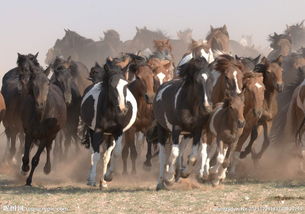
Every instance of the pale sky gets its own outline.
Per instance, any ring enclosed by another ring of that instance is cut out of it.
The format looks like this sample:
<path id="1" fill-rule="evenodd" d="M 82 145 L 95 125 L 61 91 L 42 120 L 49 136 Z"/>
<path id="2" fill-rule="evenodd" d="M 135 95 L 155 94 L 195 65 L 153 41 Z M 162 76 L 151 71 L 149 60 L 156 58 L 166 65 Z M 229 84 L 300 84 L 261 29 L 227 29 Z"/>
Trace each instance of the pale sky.
<path id="1" fill-rule="evenodd" d="M 121 34 L 121 40 L 131 39 L 135 34 L 135 27 L 147 27 L 154 30 L 160 29 L 173 38 L 176 37 L 176 32 L 187 28 L 193 29 L 193 36 L 197 39 L 205 37 L 211 25 L 216 26 L 227 24 L 231 39 L 239 40 L 243 34 L 253 35 L 255 45 L 267 46 L 266 36 L 274 32 L 281 33 L 285 28 L 286 24 L 294 24 L 305 19 L 305 0 L 255 0 L 251 1 L 243 0 L 174 0 L 93 0 L 0 0 L 0 24 L 1 28 L 0 37 L 0 76 L 16 65 L 17 52 L 25 54 L 39 52 L 39 62 L 44 65 L 45 55 L 48 49 L 54 45 L 56 39 L 64 37 L 64 27 L 76 31 L 83 36 L 97 40 L 103 36 L 102 32 L 108 29 L 115 29 Z"/>

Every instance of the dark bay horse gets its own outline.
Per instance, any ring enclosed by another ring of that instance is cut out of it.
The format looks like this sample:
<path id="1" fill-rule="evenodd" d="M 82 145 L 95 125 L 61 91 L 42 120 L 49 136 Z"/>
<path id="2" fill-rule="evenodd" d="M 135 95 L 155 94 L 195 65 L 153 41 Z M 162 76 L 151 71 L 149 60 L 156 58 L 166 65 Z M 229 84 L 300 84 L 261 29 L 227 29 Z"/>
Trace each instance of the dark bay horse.
<path id="1" fill-rule="evenodd" d="M 25 175 L 30 170 L 30 173 L 26 181 L 26 185 L 31 185 L 34 171 L 39 162 L 40 156 L 45 148 L 47 152 L 47 160 L 43 171 L 47 174 L 50 173 L 51 169 L 50 153 L 53 141 L 59 131 L 64 125 L 66 121 L 66 115 L 67 111 L 63 94 L 58 87 L 50 82 L 47 76 L 49 71 L 44 71 L 39 67 L 31 65 L 30 68 L 31 71 L 28 83 L 24 84 L 24 76 L 20 75 L 19 79 L 22 85 L 22 89 L 26 95 L 23 104 L 22 114 L 21 115 L 23 128 L 25 135 L 25 141 L 24 154 L 22 158 L 22 171 Z M 29 159 L 30 151 L 34 143 L 39 145 L 37 151 L 32 159 L 31 170 L 29 164 Z"/>
<path id="2" fill-rule="evenodd" d="M 188 165 L 184 171 L 184 174 L 189 174 L 193 167 L 197 159 L 202 131 L 204 126 L 207 122 L 210 107 L 206 92 L 206 81 L 208 78 L 208 62 L 202 57 L 196 59 L 192 59 L 181 67 L 180 70 L 181 79 L 169 81 L 161 86 L 158 91 L 153 104 L 154 116 L 157 121 L 160 165 L 160 173 L 158 181 L 157 190 L 166 188 L 165 183 L 172 184 L 174 180 L 175 166 L 176 160 L 179 155 L 179 138 L 180 134 L 189 134 L 193 139 L 193 145 L 192 152 L 189 157 Z M 169 136 L 170 132 L 173 143 L 168 161 L 167 160 L 165 149 L 165 145 Z"/>
<path id="3" fill-rule="evenodd" d="M 32 54 L 23 55 L 18 53 L 17 67 L 9 71 L 3 76 L 1 92 L 3 96 L 6 106 L 6 113 L 3 119 L 3 124 L 5 128 L 5 133 L 7 137 L 7 148 L 9 148 L 9 152 L 8 157 L 4 157 L 9 161 L 15 162 L 16 144 L 16 139 L 19 135 L 20 143 L 20 149 L 23 145 L 24 139 L 23 134 L 23 130 L 21 118 L 22 110 L 23 105 L 22 104 L 24 96 L 22 92 L 22 88 L 19 80 L 20 74 L 23 78 L 23 82 L 25 85 L 28 81 L 30 76 L 30 72 L 29 68 L 31 63 L 39 67 L 40 66 L 37 60 L 38 53 L 34 55 Z"/>
<path id="4" fill-rule="evenodd" d="M 92 150 L 91 161 L 91 166 L 88 179 L 88 185 L 96 185 L 96 168 L 100 158 L 100 146 L 103 142 L 104 149 L 103 153 L 103 167 L 102 176 L 100 180 L 100 188 L 106 188 L 107 186 L 106 180 L 111 180 L 111 175 L 115 168 L 115 160 L 121 155 L 122 145 L 122 134 L 132 126 L 136 119 L 137 113 L 137 103 L 133 95 L 127 87 L 128 83 L 124 77 L 121 68 L 108 59 L 104 67 L 105 74 L 102 82 L 89 86 L 82 100 L 81 109 L 81 117 L 87 128 L 87 133 L 85 137 L 90 139 L 85 142 L 90 142 L 90 146 Z M 116 147 L 112 156 L 110 166 L 107 173 L 107 168 L 113 148 Z"/>
<path id="5" fill-rule="evenodd" d="M 64 127 L 63 131 L 65 139 L 65 151 L 62 153 L 66 155 L 68 154 L 68 150 L 71 144 L 72 139 L 75 143 L 76 148 L 78 148 L 79 139 L 78 134 L 78 127 L 79 123 L 80 111 L 81 102 L 84 91 L 91 83 L 89 79 L 89 72 L 85 66 L 82 63 L 73 61 L 70 57 L 67 60 L 57 57 L 51 66 L 54 72 L 51 78 L 51 82 L 59 87 L 64 95 L 66 106 L 67 104 L 67 122 Z"/>

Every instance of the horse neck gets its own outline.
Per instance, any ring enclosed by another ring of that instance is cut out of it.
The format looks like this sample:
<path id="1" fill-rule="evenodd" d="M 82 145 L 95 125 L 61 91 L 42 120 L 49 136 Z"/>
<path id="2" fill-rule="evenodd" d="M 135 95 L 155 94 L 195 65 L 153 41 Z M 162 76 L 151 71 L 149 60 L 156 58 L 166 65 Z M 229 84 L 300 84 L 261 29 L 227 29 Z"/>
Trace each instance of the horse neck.
<path id="1" fill-rule="evenodd" d="M 223 122 L 226 126 L 226 128 L 228 128 L 232 133 L 235 130 L 237 130 L 237 122 L 231 115 L 229 111 L 229 107 L 225 107 L 227 108 L 223 108 L 222 114 L 221 118 Z"/>
<path id="2" fill-rule="evenodd" d="M 187 97 L 186 96 L 187 102 L 188 104 L 193 107 L 193 112 L 195 112 L 201 109 L 200 107 L 204 104 L 203 103 L 202 97 L 204 97 L 202 93 L 203 93 L 204 89 L 203 86 L 197 83 L 185 82 L 183 87 L 187 90 L 186 91 Z"/>
<path id="3" fill-rule="evenodd" d="M 266 85 L 266 89 L 264 95 L 265 99 L 264 100 L 269 111 L 274 111 L 277 106 L 276 107 L 277 103 L 277 96 L 278 92 L 276 91 L 274 87 L 270 87 L 269 85 L 269 87 L 264 83 Z"/>
<path id="4" fill-rule="evenodd" d="M 224 76 L 223 73 L 220 77 L 219 75 L 218 81 L 217 79 L 216 83 L 213 88 L 212 93 L 212 101 L 213 105 L 222 101 L 224 97 L 224 91 L 225 89 L 223 88 L 224 82 Z"/>

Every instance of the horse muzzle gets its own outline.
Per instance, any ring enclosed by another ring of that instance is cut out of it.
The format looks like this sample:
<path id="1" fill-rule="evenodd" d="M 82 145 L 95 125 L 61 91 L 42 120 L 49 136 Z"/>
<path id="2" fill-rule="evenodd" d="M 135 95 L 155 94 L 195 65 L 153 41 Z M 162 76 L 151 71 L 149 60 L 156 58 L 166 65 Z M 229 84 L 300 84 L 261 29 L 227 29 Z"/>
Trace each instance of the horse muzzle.
<path id="1" fill-rule="evenodd" d="M 238 128 L 244 128 L 245 124 L 245 121 L 243 120 L 238 120 L 237 125 Z"/>
<path id="2" fill-rule="evenodd" d="M 69 93 L 64 93 L 65 104 L 66 103 L 68 105 L 70 105 L 72 101 L 72 95 Z"/>
<path id="3" fill-rule="evenodd" d="M 154 100 L 155 94 L 149 95 L 150 94 L 145 94 L 144 97 L 147 104 L 152 104 Z"/>
<path id="4" fill-rule="evenodd" d="M 284 88 L 284 84 L 278 84 L 277 82 L 276 86 L 276 90 L 279 92 L 282 92 Z"/>
<path id="5" fill-rule="evenodd" d="M 254 109 L 253 112 L 254 116 L 258 118 L 260 118 L 262 115 L 262 110 L 258 110 Z"/>

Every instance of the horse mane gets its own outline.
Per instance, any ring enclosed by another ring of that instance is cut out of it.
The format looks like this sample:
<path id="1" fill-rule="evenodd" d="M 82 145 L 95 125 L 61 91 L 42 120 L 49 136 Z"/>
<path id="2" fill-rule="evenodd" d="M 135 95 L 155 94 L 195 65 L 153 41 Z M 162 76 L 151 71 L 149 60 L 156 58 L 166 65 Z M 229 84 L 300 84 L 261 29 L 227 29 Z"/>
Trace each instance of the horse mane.
<path id="1" fill-rule="evenodd" d="M 193 58 L 188 62 L 184 64 L 179 67 L 179 76 L 187 81 L 192 80 L 196 73 L 201 70 L 204 69 L 208 68 L 208 63 L 204 57 L 201 57 L 197 58 Z"/>
<path id="2" fill-rule="evenodd" d="M 169 44 L 169 40 L 155 40 L 153 41 L 154 43 L 154 47 L 155 47 L 157 51 L 162 51 L 167 48 L 168 50 L 169 48 L 170 52 L 172 51 L 172 47 L 170 43 Z"/>
<path id="3" fill-rule="evenodd" d="M 287 39 L 291 44 L 292 40 L 291 42 L 291 36 L 288 34 L 278 34 L 274 33 L 274 35 L 269 35 L 268 37 L 268 41 L 273 42 L 271 43 L 276 43 L 280 40 L 283 39 Z"/>
<path id="4" fill-rule="evenodd" d="M 207 51 L 209 48 L 209 46 L 206 40 L 199 40 L 197 41 L 192 39 L 192 41 L 189 46 L 189 49 L 192 50 L 196 49 L 197 48 L 201 47 L 205 50 Z"/>
<path id="5" fill-rule="evenodd" d="M 287 28 L 284 33 L 288 35 L 294 31 L 299 31 L 297 30 L 301 31 L 299 30 L 305 30 L 304 24 L 303 26 L 305 20 L 303 20 L 299 23 L 297 23 L 293 25 L 289 26 L 287 24 Z"/>
<path id="6" fill-rule="evenodd" d="M 81 46 L 85 45 L 89 43 L 94 43 L 94 40 L 90 39 L 87 38 L 82 36 L 76 32 L 74 31 L 68 30 L 70 29 L 66 30 L 65 28 L 65 34 L 64 38 L 66 37 L 69 39 L 67 40 L 73 41 L 73 44 L 77 44 L 77 45 Z"/>
<path id="7" fill-rule="evenodd" d="M 219 71 L 219 72 L 223 73 L 229 68 L 232 66 L 234 66 L 241 70 L 243 69 L 243 66 L 241 62 L 239 62 L 233 57 L 227 54 L 226 54 L 219 56 L 216 60 L 216 62 L 214 66 L 215 70 Z"/>

